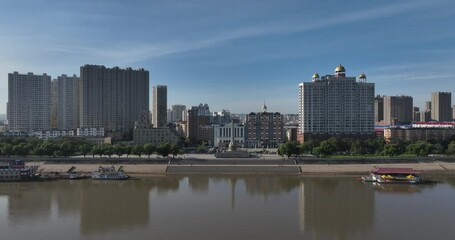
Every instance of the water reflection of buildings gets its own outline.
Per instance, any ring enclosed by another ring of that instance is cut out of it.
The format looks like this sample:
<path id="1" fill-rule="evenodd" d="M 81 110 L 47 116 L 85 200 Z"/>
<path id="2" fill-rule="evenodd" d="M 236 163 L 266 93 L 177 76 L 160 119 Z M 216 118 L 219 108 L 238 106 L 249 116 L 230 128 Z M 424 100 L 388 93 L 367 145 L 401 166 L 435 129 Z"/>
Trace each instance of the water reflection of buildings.
<path id="1" fill-rule="evenodd" d="M 39 186 L 38 183 L 3 183 L 0 187 L 0 196 L 8 196 L 8 221 L 14 224 L 18 222 L 25 221 L 33 221 L 42 217 L 45 216 L 49 217 L 51 212 L 51 195 L 49 194 L 47 186 Z M 47 190 L 43 190 L 44 187 Z"/>
<path id="2" fill-rule="evenodd" d="M 69 181 L 55 181 L 57 182 L 39 183 L 8 183 L 0 185 L 0 196 L 7 196 L 7 210 L 8 217 L 7 221 L 13 224 L 31 221 L 44 220 L 51 220 L 54 212 L 59 216 L 64 215 L 79 215 L 80 223 L 80 232 L 84 234 L 91 234 L 139 226 L 147 226 L 149 219 L 149 195 L 150 184 L 139 184 L 136 182 L 103 182 L 79 181 L 75 182 Z M 119 187 L 119 183 L 126 186 Z"/>
<path id="3" fill-rule="evenodd" d="M 195 175 L 188 178 L 188 184 L 192 190 L 192 191 L 197 192 L 205 193 L 208 192 L 209 186 L 209 180 L 210 180 L 209 176 L 203 176 L 205 175 L 198 176 L 200 175 Z"/>
<path id="4" fill-rule="evenodd" d="M 253 176 L 244 178 L 246 188 L 246 192 L 252 195 L 261 195 L 265 199 L 270 195 L 278 195 L 284 192 L 288 192 L 290 191 L 299 185 L 299 178 L 292 176 L 291 177 L 287 176 L 266 176 L 268 177 L 260 176 Z"/>
<path id="5" fill-rule="evenodd" d="M 350 236 L 367 231 L 368 228 L 372 226 L 374 219 L 375 200 L 374 195 L 374 190 L 366 186 L 359 186 L 357 181 L 334 179 L 327 178 L 325 179 L 308 179 L 300 182 L 299 193 L 299 211 L 300 229 L 305 239 L 350 239 Z"/>
<path id="6" fill-rule="evenodd" d="M 115 181 L 102 181 L 98 182 L 87 182 L 83 188 L 81 201 L 80 230 L 82 234 L 90 234 L 108 231 L 114 229 L 137 227 L 145 227 L 148 223 L 149 204 L 148 195 L 149 186 L 128 181 L 121 182 Z"/>

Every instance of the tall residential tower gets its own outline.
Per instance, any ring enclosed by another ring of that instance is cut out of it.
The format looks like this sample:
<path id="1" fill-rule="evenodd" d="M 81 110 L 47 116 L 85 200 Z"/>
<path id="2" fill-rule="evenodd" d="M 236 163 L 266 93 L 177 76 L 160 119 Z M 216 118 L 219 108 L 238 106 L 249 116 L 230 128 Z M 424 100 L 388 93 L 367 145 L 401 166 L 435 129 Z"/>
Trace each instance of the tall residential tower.
<path id="1" fill-rule="evenodd" d="M 410 124 L 413 120 L 413 98 L 410 96 L 383 96 L 384 106 L 384 125 Z"/>
<path id="2" fill-rule="evenodd" d="M 118 67 L 108 68 L 98 65 L 83 65 L 80 69 L 79 102 L 80 127 L 85 128 L 104 128 L 108 131 L 117 131 L 124 132 L 134 127 L 134 122 L 139 118 L 141 111 L 149 111 L 149 72 L 143 69 L 134 70 L 130 68 L 122 69 Z"/>
<path id="3" fill-rule="evenodd" d="M 158 85 L 153 87 L 153 97 L 152 122 L 153 126 L 158 128 L 165 127 L 167 124 L 167 86 L 162 85 Z"/>
<path id="4" fill-rule="evenodd" d="M 452 121 L 452 115 L 451 92 L 433 92 L 431 95 L 431 118 L 432 120 L 441 122 L 446 121 Z"/>
<path id="5" fill-rule="evenodd" d="M 44 73 L 43 75 L 34 75 L 33 73 L 21 74 L 16 72 L 8 74 L 8 92 L 7 115 L 9 126 L 9 130 L 18 130 L 22 131 L 39 130 L 50 130 L 51 118 L 51 77 Z"/>
<path id="6" fill-rule="evenodd" d="M 354 77 L 346 77 L 346 71 L 344 67 L 340 65 L 335 68 L 334 75 L 328 75 L 320 77 L 316 72 L 313 76 L 312 82 L 304 82 L 299 85 L 299 139 L 302 143 L 308 137 L 318 135 L 366 135 L 374 133 L 374 83 L 367 83 L 365 74 L 360 74 L 358 78 Z"/>
<path id="7" fill-rule="evenodd" d="M 75 75 L 71 77 L 64 74 L 56 79 L 57 89 L 56 95 L 57 97 L 57 128 L 60 130 L 76 130 L 79 126 L 79 84 L 80 78 Z"/>

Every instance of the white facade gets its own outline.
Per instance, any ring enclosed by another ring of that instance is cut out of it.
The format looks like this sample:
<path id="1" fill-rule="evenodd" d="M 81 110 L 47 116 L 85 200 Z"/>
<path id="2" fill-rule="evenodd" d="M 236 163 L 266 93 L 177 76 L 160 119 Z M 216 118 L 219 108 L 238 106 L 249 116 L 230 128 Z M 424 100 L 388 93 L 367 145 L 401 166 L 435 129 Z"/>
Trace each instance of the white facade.
<path id="1" fill-rule="evenodd" d="M 171 112 L 172 116 L 171 120 L 168 119 L 169 122 L 175 122 L 182 121 L 184 120 L 184 116 L 186 113 L 186 107 L 187 106 L 178 104 L 179 105 L 172 105 L 172 108 Z"/>
<path id="2" fill-rule="evenodd" d="M 75 132 L 71 130 L 69 131 L 50 130 L 46 131 L 27 131 L 11 130 L 5 132 L 5 136 L 14 137 L 35 137 L 39 139 L 46 140 L 61 137 L 75 136 Z"/>
<path id="3" fill-rule="evenodd" d="M 230 143 L 232 134 L 232 123 L 229 123 L 224 125 L 216 124 L 213 125 L 214 131 L 214 146 L 217 147 L 222 146 L 226 146 Z M 234 122 L 234 140 L 238 146 L 242 146 L 244 144 L 245 140 L 245 126 L 240 124 L 235 124 Z"/>
<path id="4" fill-rule="evenodd" d="M 105 129 L 103 128 L 77 128 L 77 136 L 92 137 L 104 137 L 105 135 Z"/>
<path id="5" fill-rule="evenodd" d="M 335 69 L 340 71 L 336 71 L 335 75 L 328 75 L 321 78 L 315 73 L 312 82 L 304 82 L 299 84 L 299 133 L 304 134 L 330 134 L 334 135 L 341 134 L 370 134 L 374 133 L 374 83 L 366 83 L 366 78 L 364 74 L 358 81 L 355 77 L 345 77 L 344 69 L 341 65 Z"/>
<path id="6" fill-rule="evenodd" d="M 40 75 L 34 75 L 33 73 L 21 74 L 16 72 L 8 74 L 8 92 L 7 115 L 10 130 L 28 131 L 33 130 L 49 130 L 51 126 L 51 77 L 46 74 Z"/>

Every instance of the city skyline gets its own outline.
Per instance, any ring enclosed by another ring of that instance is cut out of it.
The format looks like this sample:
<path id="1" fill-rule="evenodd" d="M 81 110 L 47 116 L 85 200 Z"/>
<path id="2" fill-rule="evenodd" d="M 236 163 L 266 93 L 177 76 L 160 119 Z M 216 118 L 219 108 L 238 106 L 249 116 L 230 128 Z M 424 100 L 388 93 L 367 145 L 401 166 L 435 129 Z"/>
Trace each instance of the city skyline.
<path id="1" fill-rule="evenodd" d="M 228 109 L 233 113 L 257 112 L 265 99 L 270 110 L 285 113 L 298 113 L 298 84 L 310 80 L 314 72 L 324 75 L 331 74 L 334 67 L 340 63 L 346 67 L 348 76 L 356 76 L 363 71 L 368 77 L 368 81 L 376 84 L 376 94 L 387 95 L 409 95 L 413 97 L 415 105 L 423 109 L 425 101 L 431 100 L 431 92 L 454 92 L 451 68 L 455 61 L 454 33 L 447 31 L 454 23 L 455 3 L 445 0 L 433 1 L 383 1 L 379 4 L 361 1 L 353 1 L 341 4 L 337 1 L 314 2 L 310 1 L 267 1 L 245 3 L 240 1 L 220 1 L 156 2 L 148 3 L 140 1 L 134 4 L 118 1 L 88 1 L 57 3 L 46 1 L 17 2 L 8 0 L 3 3 L 7 11 L 0 17 L 3 33 L 0 39 L 0 93 L 0 113 L 6 113 L 8 73 L 16 71 L 24 75 L 30 72 L 37 74 L 46 73 L 54 78 L 63 74 L 70 76 L 77 74 L 80 66 L 87 64 L 139 68 L 150 70 L 150 85 L 168 85 L 168 106 L 179 104 L 190 106 L 208 102 L 213 110 Z"/>

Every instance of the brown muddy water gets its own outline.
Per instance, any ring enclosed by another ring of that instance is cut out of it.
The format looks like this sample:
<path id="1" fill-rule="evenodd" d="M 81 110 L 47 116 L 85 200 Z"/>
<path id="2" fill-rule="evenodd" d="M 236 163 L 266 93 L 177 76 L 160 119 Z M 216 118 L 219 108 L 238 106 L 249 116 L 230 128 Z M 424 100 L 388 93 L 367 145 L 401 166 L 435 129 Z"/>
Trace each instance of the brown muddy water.
<path id="1" fill-rule="evenodd" d="M 197 240 L 214 239 L 257 239 L 261 240 L 276 239 L 414 239 L 455 239 L 455 178 L 439 178 L 441 183 L 426 185 L 376 185 L 360 182 L 351 177 L 252 176 L 192 176 L 179 176 L 147 177 L 139 180 L 119 181 L 66 180 L 49 182 L 23 183 L 0 183 L 0 239 L 46 239 L 50 240 L 75 239 L 193 239 Z"/>

